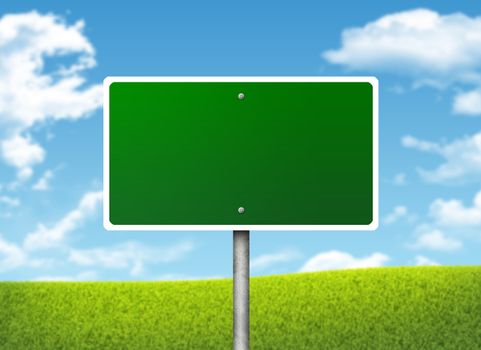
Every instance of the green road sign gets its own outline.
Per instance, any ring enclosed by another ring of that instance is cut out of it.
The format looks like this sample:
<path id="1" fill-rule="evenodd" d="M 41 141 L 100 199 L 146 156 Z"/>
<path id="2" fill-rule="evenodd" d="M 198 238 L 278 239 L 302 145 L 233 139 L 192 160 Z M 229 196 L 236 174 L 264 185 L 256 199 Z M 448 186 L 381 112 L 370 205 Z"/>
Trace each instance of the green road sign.
<path id="1" fill-rule="evenodd" d="M 378 226 L 378 82 L 373 77 L 107 77 L 104 83 L 104 227 L 113 230 L 372 230 Z"/>

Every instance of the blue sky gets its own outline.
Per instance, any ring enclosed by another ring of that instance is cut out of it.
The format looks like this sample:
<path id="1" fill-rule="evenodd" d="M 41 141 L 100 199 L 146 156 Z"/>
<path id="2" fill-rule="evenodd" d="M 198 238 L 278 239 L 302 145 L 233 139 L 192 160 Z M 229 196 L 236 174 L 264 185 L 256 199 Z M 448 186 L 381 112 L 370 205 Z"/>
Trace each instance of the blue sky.
<path id="1" fill-rule="evenodd" d="M 232 272 L 232 232 L 108 232 L 103 229 L 101 216 L 102 164 L 102 117 L 100 84 L 106 75 L 327 75 L 375 75 L 380 82 L 380 228 L 374 232 L 251 232 L 251 273 L 257 275 L 343 268 L 412 265 L 480 265 L 481 229 L 481 175 L 481 16 L 471 0 L 445 4 L 417 1 L 399 1 L 369 5 L 352 1 L 284 3 L 274 2 L 189 2 L 164 3 L 143 1 L 110 3 L 96 2 L 23 1 L 1 5 L 0 28 L 0 280 L 141 280 L 230 277 Z"/>

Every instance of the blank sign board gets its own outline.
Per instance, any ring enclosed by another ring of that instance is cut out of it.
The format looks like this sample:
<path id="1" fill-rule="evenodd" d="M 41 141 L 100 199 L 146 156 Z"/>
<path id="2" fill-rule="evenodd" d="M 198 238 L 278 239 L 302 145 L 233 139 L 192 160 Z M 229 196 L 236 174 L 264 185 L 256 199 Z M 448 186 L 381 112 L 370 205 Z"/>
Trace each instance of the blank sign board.
<path id="1" fill-rule="evenodd" d="M 378 82 L 373 77 L 108 77 L 104 82 L 104 226 L 111 230 L 372 230 L 378 225 Z"/>

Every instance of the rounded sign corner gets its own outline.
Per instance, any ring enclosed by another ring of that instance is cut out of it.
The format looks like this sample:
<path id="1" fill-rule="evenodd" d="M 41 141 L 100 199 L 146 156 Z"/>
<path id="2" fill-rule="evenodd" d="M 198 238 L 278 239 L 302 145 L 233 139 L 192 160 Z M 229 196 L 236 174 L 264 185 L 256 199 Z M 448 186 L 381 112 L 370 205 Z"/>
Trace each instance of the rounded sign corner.
<path id="1" fill-rule="evenodd" d="M 117 229 L 115 224 L 111 223 L 109 218 L 106 215 L 103 220 L 103 225 L 105 230 L 110 231 L 116 231 Z"/>
<path id="2" fill-rule="evenodd" d="M 111 76 L 106 76 L 108 77 L 105 77 L 103 81 L 103 85 L 104 89 L 109 89 L 112 83 L 113 84 L 115 82 L 115 78 Z"/>
<path id="3" fill-rule="evenodd" d="M 366 82 L 370 84 L 374 90 L 375 92 L 378 88 L 379 84 L 379 80 L 374 76 L 368 76 L 370 77 L 366 77 Z"/>
<path id="4" fill-rule="evenodd" d="M 377 231 L 379 227 L 379 220 L 376 218 L 372 220 L 370 224 L 367 225 L 367 229 L 370 231 Z"/>

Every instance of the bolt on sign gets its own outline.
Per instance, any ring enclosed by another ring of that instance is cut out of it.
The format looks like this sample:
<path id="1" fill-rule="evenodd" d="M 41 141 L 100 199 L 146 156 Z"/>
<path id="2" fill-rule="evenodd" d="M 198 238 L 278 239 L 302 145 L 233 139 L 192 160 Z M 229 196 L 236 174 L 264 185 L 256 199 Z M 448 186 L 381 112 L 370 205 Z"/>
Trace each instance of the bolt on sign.
<path id="1" fill-rule="evenodd" d="M 375 230 L 378 224 L 378 80 L 372 77 L 108 77 L 104 81 L 104 225 L 109 230 Z"/>

